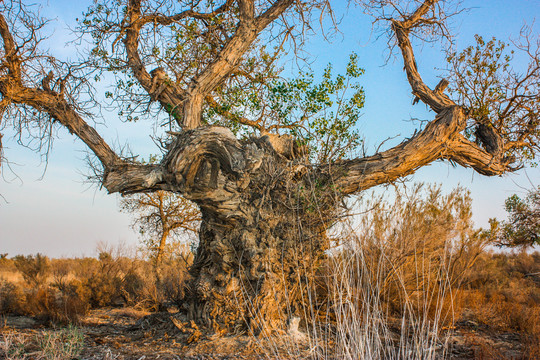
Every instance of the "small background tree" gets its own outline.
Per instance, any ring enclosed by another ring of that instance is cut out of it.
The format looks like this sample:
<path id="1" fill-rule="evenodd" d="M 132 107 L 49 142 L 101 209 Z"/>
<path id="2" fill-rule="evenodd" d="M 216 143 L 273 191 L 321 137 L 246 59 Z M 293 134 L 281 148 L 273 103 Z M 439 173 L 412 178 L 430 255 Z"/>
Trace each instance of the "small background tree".
<path id="1" fill-rule="evenodd" d="M 152 193 L 143 193 L 123 197 L 120 204 L 122 211 L 131 213 L 134 219 L 132 227 L 140 232 L 143 246 L 148 251 L 156 266 L 162 262 L 164 257 L 177 251 L 184 252 L 186 244 L 195 244 L 199 225 L 201 219 L 199 210 L 193 203 L 176 194 L 165 191 L 159 191 Z"/>
<path id="2" fill-rule="evenodd" d="M 525 198 L 521 198 L 515 194 L 509 197 L 505 202 L 505 208 L 508 213 L 508 221 L 499 221 L 495 219 L 490 220 L 491 229 L 487 232 L 495 241 L 498 245 L 513 247 L 523 247 L 523 248 L 540 245 L 540 186 L 535 190 L 529 192 Z"/>
<path id="3" fill-rule="evenodd" d="M 42 286 L 45 282 L 49 274 L 50 268 L 50 262 L 47 256 L 37 253 L 39 254 L 25 256 L 21 255 L 17 255 L 14 259 L 15 266 L 19 271 L 22 275 L 25 281 L 32 286 L 36 288 Z"/>

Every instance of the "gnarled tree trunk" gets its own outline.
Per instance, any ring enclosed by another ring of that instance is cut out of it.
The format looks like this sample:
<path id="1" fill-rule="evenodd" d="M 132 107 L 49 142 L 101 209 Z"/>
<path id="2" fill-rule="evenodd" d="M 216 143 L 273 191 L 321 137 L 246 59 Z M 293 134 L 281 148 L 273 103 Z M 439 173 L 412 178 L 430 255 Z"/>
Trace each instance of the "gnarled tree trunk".
<path id="1" fill-rule="evenodd" d="M 170 146 L 170 155 L 164 162 L 164 166 L 178 174 L 177 184 L 185 196 L 199 205 L 203 214 L 200 235 L 200 242 L 191 272 L 192 277 L 186 299 L 191 318 L 211 326 L 218 331 L 251 331 L 255 333 L 284 329 L 288 317 L 299 313 L 314 285 L 314 276 L 328 246 L 326 230 L 337 209 L 336 196 L 320 175 L 312 182 L 312 170 L 303 164 L 304 159 L 298 153 L 291 138 L 268 135 L 239 142 L 228 129 L 217 127 L 205 127 L 180 134 Z"/>
<path id="2" fill-rule="evenodd" d="M 256 333 L 264 331 L 284 330 L 289 317 L 301 314 L 301 308 L 306 305 L 308 294 L 313 294 L 314 278 L 327 243 L 326 238 L 319 230 L 301 228 L 292 217 L 294 213 L 269 212 L 257 219 L 257 210 L 248 218 L 236 222 L 224 221 L 204 210 L 199 246 L 191 272 L 193 277 L 186 301 L 191 318 L 211 326 L 218 332 L 225 331 L 237 332 L 246 330 Z"/>

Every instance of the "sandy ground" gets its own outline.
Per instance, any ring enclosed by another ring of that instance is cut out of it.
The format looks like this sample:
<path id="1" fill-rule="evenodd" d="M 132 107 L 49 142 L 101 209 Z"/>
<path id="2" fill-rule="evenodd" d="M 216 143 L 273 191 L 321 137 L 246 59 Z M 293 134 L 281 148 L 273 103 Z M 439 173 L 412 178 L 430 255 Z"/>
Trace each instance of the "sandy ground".
<path id="1" fill-rule="evenodd" d="M 311 357 L 321 349 L 305 340 L 287 335 L 274 338 L 258 338 L 247 336 L 239 336 L 229 337 L 213 335 L 190 324 L 180 314 L 170 313 L 160 313 L 150 314 L 127 308 L 114 308 L 94 310 L 82 320 L 79 326 L 84 335 L 84 349 L 78 358 L 83 359 L 117 359 L 121 360 L 168 359 L 303 359 Z M 527 345 L 527 339 L 516 333 L 493 333 L 473 322 L 464 322 L 458 324 L 446 337 L 449 344 L 448 359 L 526 359 L 523 355 Z M 0 329 L 1 333 L 14 335 L 31 339 L 41 332 L 54 330 L 28 317 L 4 317 Z"/>

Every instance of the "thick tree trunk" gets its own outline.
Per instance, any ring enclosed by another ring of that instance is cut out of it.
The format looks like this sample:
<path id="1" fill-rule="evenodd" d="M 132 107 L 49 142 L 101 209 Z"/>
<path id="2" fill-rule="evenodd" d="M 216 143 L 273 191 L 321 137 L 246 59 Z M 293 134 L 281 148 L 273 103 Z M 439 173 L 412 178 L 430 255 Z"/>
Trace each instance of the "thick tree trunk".
<path id="1" fill-rule="evenodd" d="M 222 128 L 207 127 L 180 134 L 169 150 L 169 154 L 163 165 L 176 175 L 178 188 L 186 197 L 199 205 L 202 212 L 200 242 L 191 271 L 192 277 L 186 295 L 186 304 L 191 318 L 212 327 L 219 332 L 254 332 L 284 330 L 289 317 L 302 315 L 303 307 L 314 300 L 315 277 L 328 244 L 326 231 L 338 209 L 336 195 L 320 174 L 315 178 L 309 167 L 303 164 L 303 160 L 295 155 L 294 142 L 289 137 L 265 136 L 240 142 L 229 132 Z"/>
<path id="2" fill-rule="evenodd" d="M 200 236 L 200 244 L 191 270 L 192 276 L 191 291 L 187 299 L 190 316 L 207 325 L 211 325 L 217 331 L 237 332 L 247 330 L 257 334 L 263 331 L 285 330 L 288 318 L 303 313 L 302 308 L 308 304 L 308 295 L 313 296 L 315 277 L 327 243 L 322 227 L 312 228 L 297 219 L 293 212 L 259 210 L 258 202 L 253 202 L 250 210 L 251 214 L 241 221 L 226 221 L 216 216 L 210 211 L 204 210 Z"/>
<path id="3" fill-rule="evenodd" d="M 149 166 L 126 163 L 109 167 L 104 177 L 104 186 L 110 191 L 134 192 L 161 189 L 178 192 L 199 205 L 203 215 L 199 248 L 195 258 L 185 302 L 192 319 L 211 326 L 218 332 L 250 331 L 254 333 L 284 329 L 289 316 L 299 316 L 314 297 L 315 278 L 328 243 L 325 232 L 337 218 L 343 197 L 380 184 L 390 182 L 438 159 L 449 159 L 487 174 L 504 172 L 504 164 L 492 161 L 493 157 L 468 142 L 459 132 L 464 128 L 466 118 L 461 108 L 454 106 L 444 110 L 419 133 L 395 147 L 369 157 L 313 166 L 297 152 L 293 138 L 268 134 L 262 137 L 239 141 L 229 129 L 218 127 L 201 127 L 176 134 L 162 163 Z"/>

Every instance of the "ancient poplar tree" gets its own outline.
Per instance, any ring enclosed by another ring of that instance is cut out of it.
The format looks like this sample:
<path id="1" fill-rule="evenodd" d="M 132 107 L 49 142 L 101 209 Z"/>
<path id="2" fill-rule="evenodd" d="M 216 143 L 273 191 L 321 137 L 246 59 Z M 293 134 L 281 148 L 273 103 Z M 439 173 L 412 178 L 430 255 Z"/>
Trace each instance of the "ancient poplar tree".
<path id="1" fill-rule="evenodd" d="M 329 243 L 325 232 L 336 220 L 346 197 L 380 184 L 391 182 L 437 160 L 447 160 L 489 176 L 512 171 L 538 152 L 540 56 L 531 36 L 516 47 L 531 60 L 524 72 L 513 71 L 498 44 L 481 40 L 463 53 L 448 55 L 453 72 L 438 84 L 425 84 L 417 66 L 411 39 L 439 41 L 446 36 L 447 1 L 361 0 L 357 2 L 387 27 L 390 41 L 401 56 L 415 102 L 425 103 L 433 113 L 433 119 L 396 147 L 368 156 L 347 159 L 340 151 L 325 150 L 327 155 L 317 156 L 325 144 L 356 139 L 350 131 L 364 97 L 358 86 L 348 98 L 340 97 L 341 92 L 361 71 L 353 60 L 345 75 L 315 86 L 311 80 L 280 83 L 274 61 L 288 44 L 300 45 L 303 30 L 331 5 L 327 1 L 271 0 L 176 1 L 98 0 L 79 23 L 79 34 L 94 45 L 80 62 L 61 62 L 41 48 L 41 30 L 46 22 L 21 3 L 5 1 L 1 3 L 0 28 L 2 43 L 0 71 L 2 126 L 26 132 L 45 147 L 54 126 L 63 126 L 85 143 L 97 159 L 100 185 L 109 192 L 124 194 L 165 190 L 175 192 L 196 203 L 201 211 L 200 242 L 191 271 L 192 280 L 186 294 L 186 306 L 192 318 L 213 325 L 215 329 L 232 331 L 248 327 L 255 331 L 282 327 L 288 313 L 298 311 L 310 280 L 302 276 L 302 268 L 316 269 Z M 92 126 L 96 94 L 89 79 L 104 77 L 108 73 L 116 79 L 114 90 L 107 94 L 123 118 L 152 117 L 171 129 L 163 140 L 163 157 L 159 163 L 145 164 L 114 150 Z M 325 90 L 337 99 L 333 104 Z"/>

